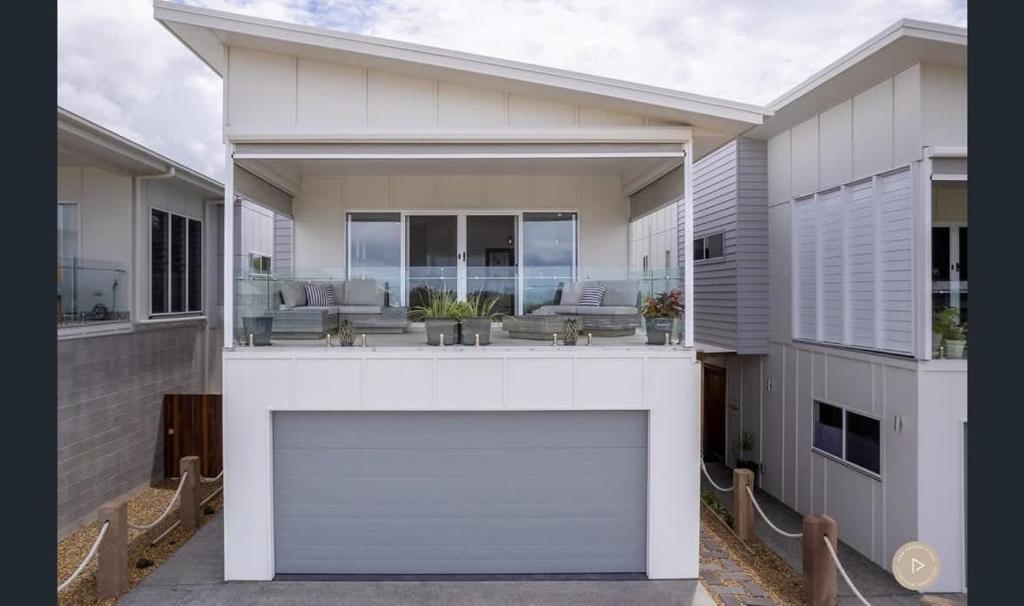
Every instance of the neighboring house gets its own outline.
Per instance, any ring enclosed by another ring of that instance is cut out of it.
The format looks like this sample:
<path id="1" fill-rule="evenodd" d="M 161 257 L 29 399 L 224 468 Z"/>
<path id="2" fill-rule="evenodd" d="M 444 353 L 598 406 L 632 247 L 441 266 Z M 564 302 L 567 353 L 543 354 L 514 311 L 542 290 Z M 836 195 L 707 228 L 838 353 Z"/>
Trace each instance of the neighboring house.
<path id="1" fill-rule="evenodd" d="M 770 104 L 773 114 L 765 123 L 704 157 L 694 168 L 695 339 L 736 353 L 705 357 L 704 455 L 723 458 L 730 467 L 739 458 L 760 462 L 759 486 L 800 513 L 826 513 L 837 520 L 841 540 L 887 569 L 895 550 L 906 541 L 923 540 L 939 550 L 942 574 L 930 591 L 965 591 L 967 364 L 956 328 L 933 336 L 933 324 L 967 323 L 967 29 L 905 20 L 895 24 Z M 743 432 L 754 434 L 753 451 L 739 452 Z"/>
<path id="2" fill-rule="evenodd" d="M 571 292 L 598 279 L 610 282 L 633 316 L 642 280 L 632 268 L 630 222 L 656 213 L 690 195 L 692 162 L 762 122 L 766 111 L 756 106 L 538 66 L 156 1 L 155 17 L 224 79 L 224 135 L 228 145 L 227 198 L 238 188 L 240 171 L 288 194 L 279 211 L 292 217 L 293 265 L 270 281 L 266 308 L 225 307 L 226 325 L 270 312 L 275 319 L 313 318 L 313 341 L 276 340 L 271 347 L 243 347 L 247 334 L 224 336 L 225 579 L 264 580 L 288 573 L 643 573 L 653 579 L 698 577 L 700 367 L 692 329 L 692 306 L 684 315 L 682 344 L 648 347 L 637 336 L 596 338 L 592 346 L 552 347 L 550 332 L 531 342 L 506 338 L 488 347 L 424 347 L 422 327 L 402 335 L 370 335 L 369 347 L 329 348 L 318 328 L 330 331 L 368 277 L 385 297 L 354 306 L 380 315 L 412 302 L 425 286 L 449 289 L 462 298 L 482 290 L 501 294 L 505 315 L 525 315 L 541 306 L 583 308 Z M 659 268 L 673 249 L 663 220 L 643 238 L 655 238 Z M 238 267 L 229 264 L 224 289 L 255 301 L 255 283 L 231 280 Z M 325 278 L 347 300 L 330 305 L 317 284 L 295 285 L 302 278 Z M 670 272 L 692 299 L 693 272 Z M 234 230 L 230 221 L 224 231 L 229 251 Z"/>
<path id="3" fill-rule="evenodd" d="M 166 393 L 220 393 L 220 337 L 222 245 L 223 185 L 59 107 L 57 111 L 58 158 L 56 335 L 58 343 L 58 538 L 95 519 L 95 510 L 106 501 L 127 495 L 163 476 L 162 398 Z M 265 222 L 263 241 L 273 240 L 273 221 Z M 257 239 L 255 225 L 244 231 L 241 241 Z"/>

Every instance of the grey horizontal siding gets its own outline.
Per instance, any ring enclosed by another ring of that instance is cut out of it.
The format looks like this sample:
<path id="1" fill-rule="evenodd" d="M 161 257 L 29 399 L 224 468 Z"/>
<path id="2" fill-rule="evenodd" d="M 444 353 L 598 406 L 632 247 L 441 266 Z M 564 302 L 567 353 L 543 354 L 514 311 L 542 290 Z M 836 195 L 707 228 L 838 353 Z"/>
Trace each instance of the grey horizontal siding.
<path id="1" fill-rule="evenodd" d="M 694 263 L 694 288 L 695 340 L 743 353 L 766 354 L 770 324 L 768 305 L 769 260 L 767 198 L 767 151 L 765 142 L 748 139 L 735 140 L 706 156 L 694 166 L 694 237 L 723 232 L 723 259 Z M 679 212 L 679 264 L 692 249 L 685 240 L 683 226 L 684 214 Z"/>

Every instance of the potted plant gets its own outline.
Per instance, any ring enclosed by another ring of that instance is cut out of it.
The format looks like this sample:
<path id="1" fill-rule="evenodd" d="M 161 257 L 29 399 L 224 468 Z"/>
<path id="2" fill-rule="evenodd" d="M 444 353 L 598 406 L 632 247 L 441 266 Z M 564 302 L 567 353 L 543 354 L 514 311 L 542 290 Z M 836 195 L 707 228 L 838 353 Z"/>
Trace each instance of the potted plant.
<path id="1" fill-rule="evenodd" d="M 948 328 L 957 323 L 958 319 L 958 315 L 956 309 L 948 307 L 933 314 L 932 348 L 933 356 L 938 357 L 943 338 Z"/>
<path id="2" fill-rule="evenodd" d="M 943 335 L 946 355 L 948 358 L 959 359 L 963 358 L 966 345 L 966 333 L 967 329 L 966 324 L 954 323 L 947 327 Z"/>
<path id="3" fill-rule="evenodd" d="M 478 292 L 468 297 L 467 301 L 457 304 L 460 320 L 460 343 L 467 345 L 476 345 L 476 335 L 479 335 L 479 345 L 490 345 L 490 340 L 492 321 L 494 315 L 493 311 L 499 300 L 498 296 L 485 297 L 482 292 Z"/>
<path id="4" fill-rule="evenodd" d="M 455 344 L 458 325 L 458 304 L 453 293 L 447 290 L 437 291 L 431 289 L 427 291 L 423 297 L 423 303 L 412 308 L 410 313 L 413 318 L 424 322 L 426 330 L 428 345 L 440 345 L 442 340 L 445 345 Z"/>
<path id="5" fill-rule="evenodd" d="M 658 294 L 646 299 L 641 312 L 645 319 L 647 339 L 647 344 L 658 345 L 664 345 L 672 331 L 673 321 L 681 315 L 683 310 L 683 295 L 682 290 L 677 288 L 667 292 Z"/>
<path id="6" fill-rule="evenodd" d="M 741 434 L 738 449 L 740 452 L 736 460 L 736 468 L 750 469 L 754 475 L 755 483 L 760 465 L 755 461 L 748 459 L 754 448 L 755 436 L 750 432 L 744 430 Z"/>

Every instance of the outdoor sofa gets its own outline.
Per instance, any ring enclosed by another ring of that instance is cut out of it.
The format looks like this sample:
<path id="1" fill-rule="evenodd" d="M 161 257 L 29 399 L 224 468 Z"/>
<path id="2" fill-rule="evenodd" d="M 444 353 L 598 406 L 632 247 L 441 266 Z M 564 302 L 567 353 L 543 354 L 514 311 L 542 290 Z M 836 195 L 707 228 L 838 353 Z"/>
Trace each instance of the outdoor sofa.
<path id="1" fill-rule="evenodd" d="M 385 290 L 380 283 L 372 279 L 354 279 L 339 281 L 320 281 L 288 280 L 279 283 L 279 307 L 271 312 L 273 319 L 273 337 L 286 339 L 322 338 L 326 333 L 337 333 L 341 321 L 346 319 L 352 322 L 355 333 L 401 333 L 406 331 L 409 323 L 406 308 L 385 306 Z M 312 306 L 308 304 L 305 286 L 307 282 L 331 286 L 335 305 L 330 306 Z"/>

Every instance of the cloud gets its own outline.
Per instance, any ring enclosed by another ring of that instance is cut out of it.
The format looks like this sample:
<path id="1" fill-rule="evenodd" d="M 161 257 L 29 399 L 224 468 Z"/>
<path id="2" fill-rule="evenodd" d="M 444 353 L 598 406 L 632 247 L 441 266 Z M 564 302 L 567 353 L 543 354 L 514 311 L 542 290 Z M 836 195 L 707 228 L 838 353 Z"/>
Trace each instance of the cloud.
<path id="1" fill-rule="evenodd" d="M 652 84 L 752 103 L 765 104 L 901 17 L 908 17 L 966 26 L 965 0 L 852 0 L 845 3 L 802 0 L 767 2 L 755 0 L 384 0 L 369 2 L 354 0 L 193 0 L 189 4 L 267 18 L 338 29 Z M 153 19 L 149 0 L 62 0 L 58 7 L 58 100 L 61 105 L 200 171 L 222 179 L 221 80 Z"/>

